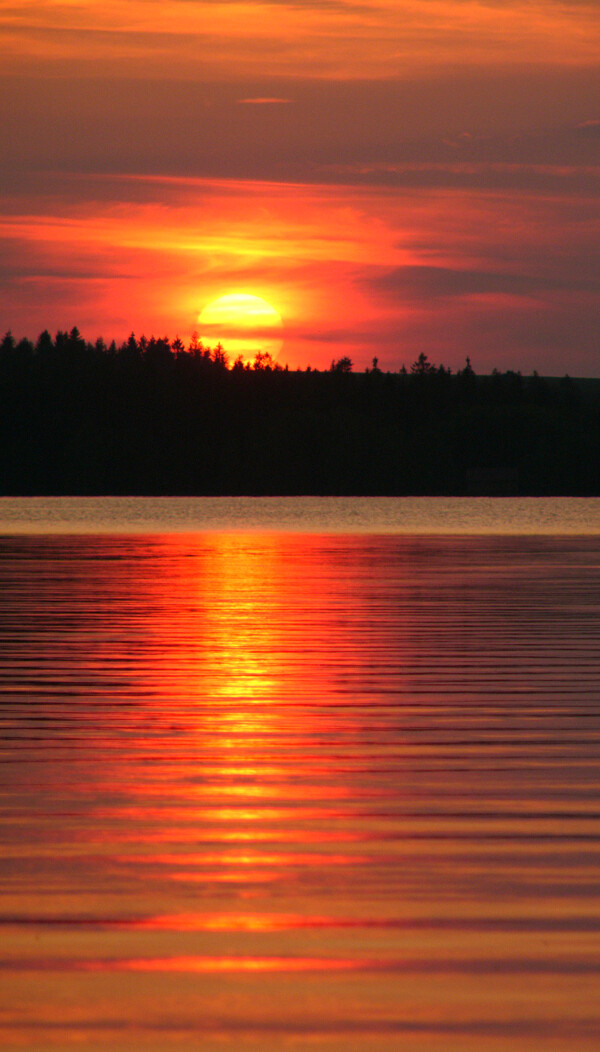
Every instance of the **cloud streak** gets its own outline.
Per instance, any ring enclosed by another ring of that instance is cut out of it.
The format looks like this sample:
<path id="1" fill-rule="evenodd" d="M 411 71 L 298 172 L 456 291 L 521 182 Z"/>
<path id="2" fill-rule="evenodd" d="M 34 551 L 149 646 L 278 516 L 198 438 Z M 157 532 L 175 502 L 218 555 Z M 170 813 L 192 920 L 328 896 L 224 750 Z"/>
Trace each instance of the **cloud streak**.
<path id="1" fill-rule="evenodd" d="M 230 79 L 244 75 L 305 75 L 356 79 L 404 76 L 445 67 L 539 65 L 567 67 L 597 64 L 599 37 L 596 5 L 583 2 L 567 5 L 549 0 L 510 0 L 504 3 L 445 0 L 374 0 L 370 3 L 201 2 L 187 3 L 176 0 L 81 1 L 68 4 L 20 1 L 0 7 L 0 22 L 8 69 L 18 69 L 34 61 L 53 69 L 67 60 L 89 70 L 101 63 L 121 64 L 124 57 L 139 66 L 139 74 L 177 77 Z"/>
<path id="2" fill-rule="evenodd" d="M 237 104 L 254 105 L 274 105 L 287 104 L 291 102 L 290 98 L 270 97 L 257 97 L 253 98 L 244 98 L 236 100 Z"/>

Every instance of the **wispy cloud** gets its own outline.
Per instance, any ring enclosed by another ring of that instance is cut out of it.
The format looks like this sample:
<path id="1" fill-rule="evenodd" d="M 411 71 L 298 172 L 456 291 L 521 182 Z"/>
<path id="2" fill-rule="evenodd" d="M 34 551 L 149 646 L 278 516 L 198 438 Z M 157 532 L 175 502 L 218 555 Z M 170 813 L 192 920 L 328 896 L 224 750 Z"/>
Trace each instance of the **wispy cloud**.
<path id="1" fill-rule="evenodd" d="M 290 98 L 272 97 L 255 97 L 251 98 L 243 98 L 235 100 L 238 104 L 251 105 L 272 105 L 287 104 L 291 102 Z"/>
<path id="2" fill-rule="evenodd" d="M 89 72 L 108 61 L 121 70 L 124 56 L 145 76 L 234 79 L 245 76 L 304 75 L 357 79 L 412 75 L 416 72 L 468 66 L 554 65 L 562 67 L 596 63 L 600 38 L 596 4 L 574 0 L 569 5 L 551 0 L 509 0 L 501 5 L 490 0 L 474 3 L 463 0 L 368 0 L 355 4 L 338 0 L 303 2 L 230 2 L 166 0 L 82 0 L 65 3 L 50 0 L 17 1 L 0 6 L 0 27 L 3 37 L 5 70 L 35 63 L 55 68 L 67 58 Z"/>

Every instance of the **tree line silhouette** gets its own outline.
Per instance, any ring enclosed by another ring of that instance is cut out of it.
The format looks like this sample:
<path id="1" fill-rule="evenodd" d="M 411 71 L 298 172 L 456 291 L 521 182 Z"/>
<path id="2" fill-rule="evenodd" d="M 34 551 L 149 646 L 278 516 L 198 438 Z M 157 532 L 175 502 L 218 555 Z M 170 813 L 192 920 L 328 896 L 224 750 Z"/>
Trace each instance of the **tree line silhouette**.
<path id="1" fill-rule="evenodd" d="M 70 332 L 42 333 L 36 343 L 6 335 L 0 345 L 0 492 L 4 495 L 98 494 L 163 495 L 306 494 L 351 495 L 455 494 L 600 495 L 600 381 L 525 377 L 513 370 L 477 376 L 469 360 L 458 372 L 433 364 L 423 352 L 407 370 L 383 372 L 376 357 L 365 372 L 355 372 L 348 356 L 332 362 L 328 370 L 282 368 L 262 351 L 249 364 L 238 358 L 231 366 L 223 346 L 207 347 L 195 336 L 186 348 L 180 339 L 131 337 L 122 344 L 88 343 L 74 327 Z"/>

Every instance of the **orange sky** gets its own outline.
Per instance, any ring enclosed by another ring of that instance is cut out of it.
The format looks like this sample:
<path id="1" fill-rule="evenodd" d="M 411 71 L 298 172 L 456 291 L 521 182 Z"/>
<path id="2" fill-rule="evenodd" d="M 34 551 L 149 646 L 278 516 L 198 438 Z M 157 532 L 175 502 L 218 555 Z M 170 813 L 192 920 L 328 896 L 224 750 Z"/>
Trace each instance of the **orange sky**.
<path id="1" fill-rule="evenodd" d="M 0 2 L 3 167 L 0 176 L 0 328 L 35 338 L 41 329 L 78 326 L 86 337 L 124 338 L 131 330 L 189 338 L 204 307 L 217 297 L 239 291 L 265 298 L 283 317 L 284 344 L 278 358 L 292 366 L 326 366 L 345 353 L 362 369 L 377 355 L 383 368 L 397 369 L 424 349 L 432 359 L 459 368 L 467 353 L 481 373 L 498 366 L 552 374 L 600 374 L 598 327 L 599 24 L 597 2 L 537 0 L 324 0 L 249 2 L 42 0 Z"/>

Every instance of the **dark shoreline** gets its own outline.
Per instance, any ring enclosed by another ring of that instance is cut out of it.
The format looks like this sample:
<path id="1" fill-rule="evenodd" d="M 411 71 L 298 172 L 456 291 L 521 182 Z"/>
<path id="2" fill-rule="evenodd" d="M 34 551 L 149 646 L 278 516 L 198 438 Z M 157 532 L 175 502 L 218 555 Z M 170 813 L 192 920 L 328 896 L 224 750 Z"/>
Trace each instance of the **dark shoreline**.
<path id="1" fill-rule="evenodd" d="M 326 371 L 290 371 L 262 361 L 257 368 L 227 367 L 225 357 L 202 347 L 186 350 L 166 340 L 139 342 L 132 339 L 120 348 L 86 344 L 76 331 L 33 343 L 4 340 L 0 352 L 0 494 L 7 496 L 144 496 L 593 496 L 600 495 L 600 379 L 541 378 L 508 371 L 478 377 L 469 364 L 457 373 L 431 365 L 423 355 L 408 371 L 385 373 L 376 367 L 358 374 L 344 358 Z"/>

